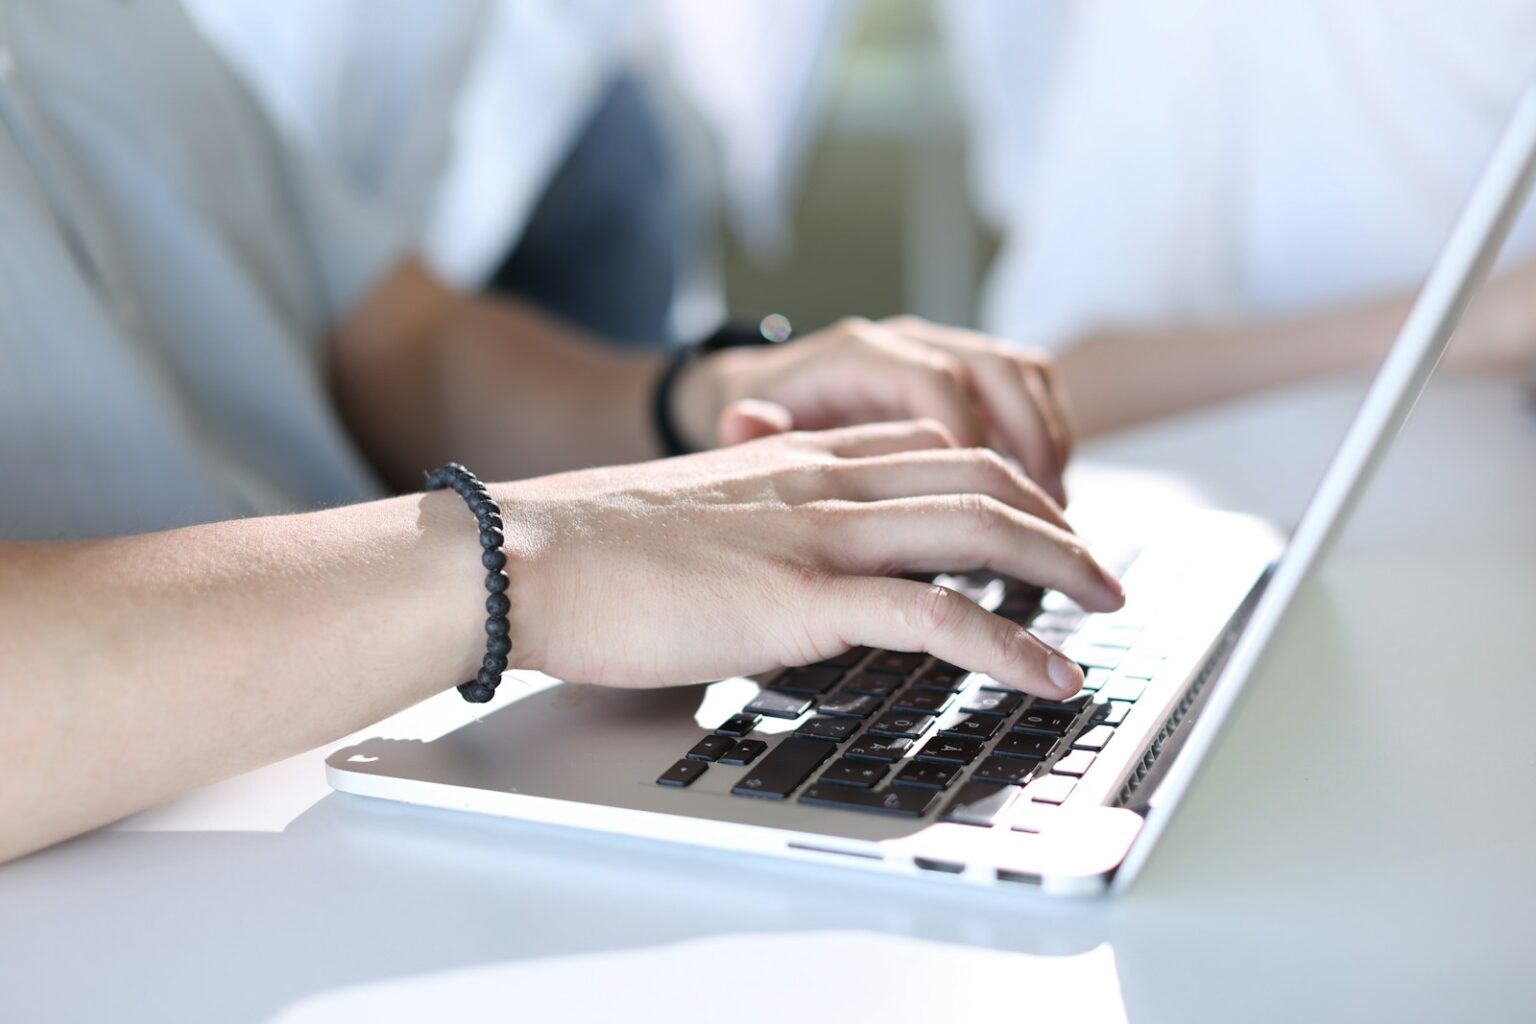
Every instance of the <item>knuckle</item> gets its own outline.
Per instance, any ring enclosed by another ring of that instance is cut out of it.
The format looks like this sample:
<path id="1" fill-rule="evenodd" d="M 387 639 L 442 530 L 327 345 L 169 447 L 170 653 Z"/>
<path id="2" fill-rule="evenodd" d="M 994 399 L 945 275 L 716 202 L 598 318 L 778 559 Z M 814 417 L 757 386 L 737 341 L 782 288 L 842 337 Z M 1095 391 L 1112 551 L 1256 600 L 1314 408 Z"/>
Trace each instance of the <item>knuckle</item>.
<path id="1" fill-rule="evenodd" d="M 874 325 L 869 319 L 857 316 L 847 316 L 839 319 L 833 324 L 832 329 L 835 334 L 845 337 L 863 338 L 869 335 Z"/>
<path id="2" fill-rule="evenodd" d="M 957 386 L 966 384 L 970 381 L 969 371 L 965 363 L 952 354 L 935 349 L 926 352 L 924 361 L 928 370 L 946 382 Z"/>
<path id="3" fill-rule="evenodd" d="M 916 432 L 946 448 L 959 448 L 959 443 L 952 430 L 942 422 L 933 418 L 924 418 L 914 421 Z"/>
<path id="4" fill-rule="evenodd" d="M 829 528 L 843 526 L 857 520 L 864 505 L 858 502 L 845 500 L 832 496 L 826 496 L 818 500 L 807 503 L 803 506 L 812 519 L 816 520 L 818 531 L 824 531 Z"/>
<path id="5" fill-rule="evenodd" d="M 952 625 L 961 612 L 960 595 L 942 586 L 931 584 L 914 593 L 905 610 L 907 624 L 917 636 L 926 637 L 943 632 Z"/>
<path id="6" fill-rule="evenodd" d="M 929 326 L 929 322 L 913 314 L 899 314 L 882 320 L 883 325 L 898 331 L 908 332 L 921 330 Z"/>
<path id="7" fill-rule="evenodd" d="M 1079 542 L 1069 540 L 1065 545 L 1065 552 L 1068 559 L 1075 570 L 1084 575 L 1097 575 L 1097 564 L 1094 558 L 1087 548 Z"/>
<path id="8" fill-rule="evenodd" d="M 817 493 L 827 498 L 857 501 L 862 498 L 862 489 L 859 485 L 857 476 L 846 465 L 829 461 L 810 468 L 806 476 L 807 481 Z"/>
<path id="9" fill-rule="evenodd" d="M 793 452 L 797 459 L 826 453 L 832 442 L 827 432 L 802 430 L 791 431 L 776 435 L 765 440 L 778 442 L 783 448 Z"/>
<path id="10" fill-rule="evenodd" d="M 1010 487 L 1018 483 L 1018 473 L 997 452 L 989 448 L 969 449 L 966 454 L 968 460 L 983 481 L 995 487 Z"/>
<path id="11" fill-rule="evenodd" d="M 798 460 L 792 464 L 776 471 L 773 478 L 774 491 L 787 503 L 794 504 L 826 496 L 829 492 L 828 481 L 830 464 L 815 460 Z"/>
<path id="12" fill-rule="evenodd" d="M 997 626 L 996 646 L 1000 663 L 1006 670 L 1022 672 L 1034 666 L 1037 660 L 1037 648 L 1024 628 L 1002 619 Z"/>
<path id="13" fill-rule="evenodd" d="M 989 531 L 997 528 L 1006 514 L 1002 503 L 988 495 L 976 493 L 967 493 L 956 497 L 955 502 L 958 513 L 974 529 Z"/>

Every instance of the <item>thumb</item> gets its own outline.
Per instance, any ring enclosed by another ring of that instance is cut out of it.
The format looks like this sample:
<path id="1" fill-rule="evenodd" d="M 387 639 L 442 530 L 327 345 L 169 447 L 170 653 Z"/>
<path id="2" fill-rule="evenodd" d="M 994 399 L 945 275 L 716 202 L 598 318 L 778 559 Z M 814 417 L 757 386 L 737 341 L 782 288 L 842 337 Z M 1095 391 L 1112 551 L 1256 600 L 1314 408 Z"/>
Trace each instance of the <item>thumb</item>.
<path id="1" fill-rule="evenodd" d="M 730 446 L 789 431 L 793 428 L 792 416 L 787 409 L 777 403 L 756 399 L 742 399 L 726 407 L 720 415 L 718 434 L 722 446 Z"/>

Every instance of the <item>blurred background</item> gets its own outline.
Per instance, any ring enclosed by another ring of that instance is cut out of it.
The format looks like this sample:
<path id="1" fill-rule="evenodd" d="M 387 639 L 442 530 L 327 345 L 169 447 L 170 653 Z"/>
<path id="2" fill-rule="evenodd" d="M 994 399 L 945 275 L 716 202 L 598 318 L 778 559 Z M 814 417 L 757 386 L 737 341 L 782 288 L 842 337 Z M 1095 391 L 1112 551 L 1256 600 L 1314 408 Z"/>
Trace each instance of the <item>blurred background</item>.
<path id="1" fill-rule="evenodd" d="M 847 315 L 915 314 L 1056 350 L 1091 433 L 1376 362 L 1395 332 L 1536 57 L 1536 5 L 1510 0 L 1469 0 L 1452 10 L 1438 0 L 1190 0 L 1154 5 L 1054 0 L 344 0 L 278 6 L 257 0 L 187 0 L 198 22 L 308 157 L 339 173 L 418 238 L 429 263 L 451 283 L 520 295 L 614 343 L 652 347 L 705 335 L 725 316 L 748 321 L 779 311 L 805 330 Z M 1501 372 L 1528 365 L 1536 336 L 1536 219 L 1524 217 L 1453 351 L 1452 367 Z"/>

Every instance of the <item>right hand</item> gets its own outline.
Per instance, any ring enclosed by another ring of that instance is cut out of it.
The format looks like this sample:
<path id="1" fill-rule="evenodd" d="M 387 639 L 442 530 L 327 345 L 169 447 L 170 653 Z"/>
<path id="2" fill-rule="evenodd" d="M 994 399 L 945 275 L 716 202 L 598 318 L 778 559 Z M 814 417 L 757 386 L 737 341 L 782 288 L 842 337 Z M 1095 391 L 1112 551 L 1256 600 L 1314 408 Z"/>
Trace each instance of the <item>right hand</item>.
<path id="1" fill-rule="evenodd" d="M 663 686 L 707 681 L 820 661 L 855 646 L 927 653 L 1032 693 L 1056 698 L 1079 690 L 1082 671 L 1018 626 L 941 587 L 894 577 L 899 574 L 988 569 L 1062 591 L 1088 610 L 1111 611 L 1124 603 L 1119 586 L 1070 531 L 1057 504 L 990 449 L 959 449 L 946 429 L 931 422 L 898 422 L 773 437 L 680 459 L 576 472 L 496 486 L 492 491 L 503 506 L 511 585 L 512 664 L 571 680 L 625 686 Z"/>

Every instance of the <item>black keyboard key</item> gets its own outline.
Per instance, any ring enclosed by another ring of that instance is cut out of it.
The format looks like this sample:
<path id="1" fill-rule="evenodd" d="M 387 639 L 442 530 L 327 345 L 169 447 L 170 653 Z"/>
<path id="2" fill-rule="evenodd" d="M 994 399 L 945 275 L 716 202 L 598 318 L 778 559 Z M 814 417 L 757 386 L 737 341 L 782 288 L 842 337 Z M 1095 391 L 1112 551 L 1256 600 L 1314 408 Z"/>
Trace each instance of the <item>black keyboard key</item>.
<path id="1" fill-rule="evenodd" d="M 978 740 L 963 739 L 937 736 L 928 741 L 925 745 L 914 757 L 919 760 L 961 765 L 968 764 L 980 754 L 984 744 Z"/>
<path id="2" fill-rule="evenodd" d="M 970 781 L 960 788 L 939 820 L 983 827 L 992 825 L 1004 816 L 1019 797 L 1020 791 L 1015 786 L 986 782 Z"/>
<path id="3" fill-rule="evenodd" d="M 1020 717 L 1014 726 L 1014 730 L 1043 733 L 1058 736 L 1065 735 L 1076 721 L 1076 716 L 1070 712 L 1043 709 L 1031 704 Z"/>
<path id="4" fill-rule="evenodd" d="M 686 757 L 692 760 L 710 762 L 714 762 L 734 745 L 734 741 L 729 737 L 717 735 L 711 735 L 703 738 L 688 751 Z"/>
<path id="5" fill-rule="evenodd" d="M 939 800 L 941 796 L 933 791 L 909 787 L 893 787 L 880 791 L 861 789 L 839 785 L 823 785 L 819 783 L 807 789 L 799 800 L 805 804 L 915 818 L 924 816 Z"/>
<path id="6" fill-rule="evenodd" d="M 918 738 L 932 725 L 935 720 L 933 716 L 906 712 L 887 712 L 869 726 L 869 733 L 876 735 Z"/>
<path id="7" fill-rule="evenodd" d="M 840 690 L 820 703 L 816 709 L 819 714 L 860 720 L 865 719 L 880 709 L 883 702 L 879 697 Z"/>
<path id="8" fill-rule="evenodd" d="M 846 757 L 872 760 L 891 763 L 901 759 L 914 743 L 913 739 L 873 736 L 866 734 L 857 740 L 844 751 Z"/>
<path id="9" fill-rule="evenodd" d="M 1058 741 L 1055 736 L 1016 732 L 1003 737 L 994 747 L 992 753 L 999 756 L 1037 760 L 1048 758 Z"/>
<path id="10" fill-rule="evenodd" d="M 735 766 L 744 766 L 750 764 L 767 749 L 767 743 L 759 740 L 743 739 L 736 742 L 732 748 L 718 759 L 720 764 Z"/>
<path id="11" fill-rule="evenodd" d="M 677 787 L 687 787 L 707 770 L 707 765 L 698 761 L 689 760 L 685 758 L 677 762 L 656 780 L 658 785 Z"/>
<path id="12" fill-rule="evenodd" d="M 725 736 L 740 737 L 748 735 L 756 726 L 760 720 L 758 716 L 738 713 L 716 728 L 717 733 Z"/>
<path id="13" fill-rule="evenodd" d="M 1006 757 L 993 756 L 986 759 L 979 764 L 971 777 L 977 781 L 987 781 L 1011 785 L 1024 785 L 1041 766 L 1043 762 Z"/>
<path id="14" fill-rule="evenodd" d="M 869 648 L 863 647 L 855 647 L 843 653 L 823 660 L 820 665 L 831 668 L 848 669 L 858 664 L 869 652 Z"/>
<path id="15" fill-rule="evenodd" d="M 1018 711 L 1024 704 L 1025 696 L 1016 691 L 1000 691 L 984 689 L 971 696 L 962 710 L 966 713 L 1006 717 Z"/>
<path id="16" fill-rule="evenodd" d="M 812 702 L 809 698 L 770 690 L 764 690 L 759 693 L 758 697 L 744 708 L 745 714 L 756 714 L 785 719 L 796 719 L 812 706 Z"/>
<path id="17" fill-rule="evenodd" d="M 842 758 L 827 768 L 819 778 L 818 783 L 825 783 L 852 786 L 866 789 L 871 788 L 881 782 L 890 769 L 888 765 L 873 761 Z"/>
<path id="18" fill-rule="evenodd" d="M 1037 615 L 1039 609 L 1035 602 L 1027 600 L 1016 600 L 1010 597 L 1005 599 L 997 608 L 995 614 L 1012 622 L 1021 625 L 1026 624 Z"/>
<path id="19" fill-rule="evenodd" d="M 836 684 L 843 674 L 841 669 L 813 666 L 787 669 L 770 684 L 772 689 L 782 692 L 816 696 L 826 693 Z"/>
<path id="20" fill-rule="evenodd" d="M 860 672 L 849 677 L 844 683 L 839 692 L 850 692 L 861 693 L 883 698 L 892 695 L 904 685 L 902 679 L 888 675 Z"/>
<path id="21" fill-rule="evenodd" d="M 999 730 L 1003 720 L 995 717 L 980 715 L 963 715 L 939 731 L 941 736 L 979 740 L 984 741 L 990 739 Z"/>
<path id="22" fill-rule="evenodd" d="M 796 730 L 796 735 L 837 742 L 844 742 L 858 730 L 860 723 L 857 719 L 817 716 L 808 720 Z"/>
<path id="23" fill-rule="evenodd" d="M 936 662 L 920 672 L 914 681 L 914 686 L 930 689 L 940 690 L 953 693 L 960 689 L 969 673 L 958 667 L 945 662 Z"/>
<path id="24" fill-rule="evenodd" d="M 925 654 L 917 653 L 884 651 L 877 654 L 864 666 L 865 671 L 898 675 L 909 675 L 923 665 L 927 658 Z"/>
<path id="25" fill-rule="evenodd" d="M 1032 708 L 1040 710 L 1066 712 L 1074 716 L 1080 715 L 1094 706 L 1092 694 L 1081 693 L 1065 701 L 1050 701 L 1039 699 L 1033 701 Z"/>
<path id="26" fill-rule="evenodd" d="M 811 775 L 837 749 L 831 744 L 816 740 L 792 736 L 783 740 L 762 759 L 731 791 L 736 795 L 772 799 L 784 799 Z"/>
<path id="27" fill-rule="evenodd" d="M 911 786 L 930 789 L 944 789 L 961 773 L 961 766 L 926 762 L 913 761 L 905 764 L 893 780 L 893 785 Z"/>
<path id="28" fill-rule="evenodd" d="M 938 714 L 948 706 L 952 699 L 952 695 L 943 691 L 909 688 L 897 697 L 892 704 L 892 710 L 914 712 L 924 714 Z"/>
<path id="29" fill-rule="evenodd" d="M 1014 578 L 1008 578 L 1008 589 L 1000 606 L 1022 605 L 1037 609 L 1041 605 L 1045 592 L 1043 588 Z"/>

